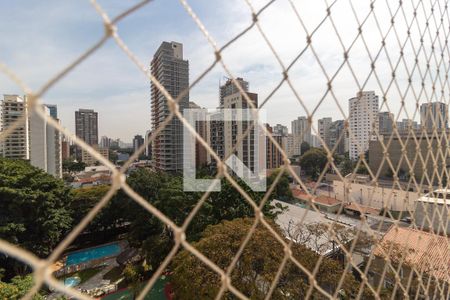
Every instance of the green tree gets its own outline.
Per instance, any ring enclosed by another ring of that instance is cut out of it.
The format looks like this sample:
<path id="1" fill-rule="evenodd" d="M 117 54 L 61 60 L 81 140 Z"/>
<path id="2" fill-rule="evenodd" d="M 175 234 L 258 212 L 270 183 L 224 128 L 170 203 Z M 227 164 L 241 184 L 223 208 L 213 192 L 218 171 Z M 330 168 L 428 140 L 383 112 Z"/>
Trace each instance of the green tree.
<path id="1" fill-rule="evenodd" d="M 251 299 L 264 299 L 268 292 L 284 256 L 283 247 L 265 226 L 257 226 L 231 274 L 231 284 Z M 183 249 L 174 259 L 172 266 L 172 280 L 176 299 L 214 299 L 221 286 L 221 277 L 187 251 Z M 252 227 L 253 219 L 246 218 L 223 222 L 207 228 L 199 241 L 192 245 L 225 271 L 228 268 L 246 235 Z M 304 299 L 309 287 L 308 276 L 289 260 L 282 272 L 277 285 L 272 295 L 272 299 Z M 315 278 L 320 286 L 332 294 L 335 290 L 344 271 L 336 261 L 324 257 Z M 294 257 L 307 269 L 312 272 L 320 256 L 300 244 L 293 244 L 291 248 Z M 348 295 L 354 294 L 358 287 L 352 275 L 346 274 L 341 288 Z M 278 226 L 271 222 L 271 225 L 278 234 L 283 236 Z M 223 299 L 234 299 L 233 295 L 226 293 Z M 321 296 L 313 292 L 313 298 Z"/>
<path id="2" fill-rule="evenodd" d="M 359 165 L 356 173 L 358 174 L 369 175 L 369 172 L 366 166 L 362 161 Z"/>
<path id="3" fill-rule="evenodd" d="M 286 172 L 284 172 L 276 185 L 272 194 L 271 195 L 271 199 L 275 199 L 279 200 L 288 201 L 292 199 L 292 192 L 290 187 L 290 183 L 288 175 Z M 271 188 L 270 187 L 273 183 L 281 171 L 280 169 L 273 172 L 270 175 L 267 179 L 267 189 Z"/>
<path id="4" fill-rule="evenodd" d="M 83 171 L 85 169 L 86 165 L 84 162 L 80 162 L 69 160 L 64 160 L 62 164 L 63 170 L 63 171 L 68 172 L 70 173 Z"/>
<path id="5" fill-rule="evenodd" d="M 143 270 L 141 266 L 136 266 L 131 264 L 127 264 L 124 269 L 123 272 L 124 277 L 126 281 L 129 285 L 133 294 L 133 298 L 135 298 L 139 291 L 140 286 L 143 279 Z"/>
<path id="6" fill-rule="evenodd" d="M 309 143 L 305 141 L 303 141 L 300 146 L 301 150 L 301 153 L 302 155 L 311 149 L 311 147 Z"/>
<path id="7" fill-rule="evenodd" d="M 109 153 L 109 160 L 114 163 L 116 163 L 118 159 L 118 156 L 117 151 L 110 150 Z"/>
<path id="8" fill-rule="evenodd" d="M 101 185 L 97 186 L 87 187 L 75 189 L 71 191 L 72 202 L 71 200 L 71 207 L 73 219 L 75 224 L 79 223 L 84 217 L 102 198 L 109 190 L 111 186 L 105 185 Z M 118 204 L 118 199 L 113 198 L 95 217 L 89 224 L 87 230 L 91 232 L 98 232 L 116 228 L 123 219 L 125 212 L 121 210 Z"/>
<path id="9" fill-rule="evenodd" d="M 348 156 L 346 154 L 341 160 L 338 166 L 342 176 L 345 176 L 351 173 L 354 173 L 355 169 L 357 165 L 357 162 L 350 160 Z M 361 174 L 366 175 L 370 174 L 367 168 L 363 162 L 360 162 L 357 171 L 356 169 L 356 174 Z"/>
<path id="10" fill-rule="evenodd" d="M 71 200 L 69 189 L 65 186 L 63 181 L 52 176 L 22 160 L 15 160 L 0 158 L 0 238 L 29 250 L 41 257 L 46 257 L 65 235 L 71 226 L 72 220 L 69 207 Z"/>
<path id="11" fill-rule="evenodd" d="M 180 177 L 170 175 L 151 171 L 146 169 L 137 169 L 128 176 L 127 182 L 133 189 L 147 201 L 166 215 L 177 224 L 180 226 L 198 199 L 195 199 L 193 193 L 185 193 L 182 188 L 182 182 Z M 111 204 L 113 208 L 121 205 L 120 210 L 127 213 L 122 218 L 131 225 L 129 225 L 128 239 L 131 245 L 137 247 L 142 247 L 147 259 L 153 267 L 157 268 L 171 248 L 173 244 L 173 234 L 171 230 L 157 218 L 121 192 L 119 192 L 116 198 Z"/>
<path id="12" fill-rule="evenodd" d="M 327 157 L 326 153 L 323 149 L 319 148 L 312 148 L 303 154 L 300 159 L 300 165 L 303 171 L 314 180 L 318 180 L 317 179 L 320 175 L 320 174 L 325 167 L 327 163 Z"/>
<path id="13" fill-rule="evenodd" d="M 355 165 L 353 161 L 349 159 L 349 157 L 348 156 L 344 156 L 339 164 L 339 169 L 343 177 L 353 172 L 354 170 Z"/>
<path id="14" fill-rule="evenodd" d="M 24 277 L 17 276 L 12 279 L 11 283 L 7 283 L 0 281 L 0 299 L 15 300 L 21 299 L 25 295 L 29 289 L 33 287 L 33 279 L 31 275 L 28 275 Z M 35 300 L 43 300 L 44 298 L 39 294 L 35 294 L 32 299 Z"/>
<path id="15" fill-rule="evenodd" d="M 204 193 L 201 192 L 183 192 L 183 183 L 181 177 L 154 172 L 144 169 L 138 169 L 130 174 L 127 181 L 130 186 L 145 199 L 177 224 L 181 226 Z M 173 232 L 158 219 L 122 193 L 119 193 L 117 199 L 112 200 L 112 207 L 121 204 L 120 208 L 110 208 L 116 211 L 126 212 L 123 219 L 130 224 L 128 236 L 130 243 L 136 247 L 143 247 L 151 266 L 157 268 L 173 245 Z M 191 241 L 197 240 L 208 225 L 216 224 L 224 220 L 231 220 L 237 218 L 253 216 L 254 212 L 253 208 L 244 198 L 228 181 L 224 180 L 220 192 L 212 192 L 191 221 L 186 231 L 187 239 Z M 244 182 L 236 178 L 237 182 L 258 205 L 265 193 L 256 192 L 247 187 Z M 277 216 L 272 211 L 271 199 L 275 198 L 276 192 L 263 207 L 264 214 L 270 218 Z M 279 193 L 289 194 L 280 188 Z M 279 185 L 283 187 L 284 181 Z"/>
<path id="16" fill-rule="evenodd" d="M 402 168 L 401 168 L 397 170 L 397 175 L 400 180 L 408 179 L 408 173 Z M 389 178 L 393 178 L 394 177 L 394 173 L 392 169 L 389 167 L 385 174 L 385 176 Z"/>

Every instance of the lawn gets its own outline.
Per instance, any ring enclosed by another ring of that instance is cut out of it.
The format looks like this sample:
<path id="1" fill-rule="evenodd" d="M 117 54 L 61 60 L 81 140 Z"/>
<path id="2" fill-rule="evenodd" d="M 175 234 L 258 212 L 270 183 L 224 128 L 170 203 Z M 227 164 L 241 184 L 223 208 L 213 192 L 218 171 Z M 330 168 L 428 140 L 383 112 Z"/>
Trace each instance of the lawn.
<path id="1" fill-rule="evenodd" d="M 104 273 L 103 279 L 108 280 L 110 280 L 111 283 L 115 282 L 124 276 L 122 275 L 123 267 L 117 266 L 113 268 L 105 274 Z"/>
<path id="2" fill-rule="evenodd" d="M 160 277 L 155 283 L 150 292 L 146 295 L 144 299 L 147 300 L 167 300 L 167 299 L 164 292 L 164 288 L 165 286 L 168 282 L 168 278 L 166 277 L 162 278 Z M 115 293 L 106 296 L 106 297 L 102 298 L 102 300 L 132 300 L 133 298 L 132 292 L 128 289 L 126 289 Z"/>
<path id="3" fill-rule="evenodd" d="M 70 277 L 78 276 L 81 280 L 80 284 L 85 282 L 94 276 L 99 272 L 101 271 L 102 267 L 98 267 L 94 268 L 91 268 L 68 274 L 65 275 L 59 278 L 63 281 L 67 278 Z"/>

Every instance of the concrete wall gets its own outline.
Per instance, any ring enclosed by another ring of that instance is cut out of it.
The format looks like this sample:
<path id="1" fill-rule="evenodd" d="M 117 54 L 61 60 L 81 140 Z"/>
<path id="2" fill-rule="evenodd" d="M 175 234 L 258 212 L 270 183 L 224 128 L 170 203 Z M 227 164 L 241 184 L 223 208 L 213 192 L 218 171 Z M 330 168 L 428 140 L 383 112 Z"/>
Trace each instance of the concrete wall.
<path id="1" fill-rule="evenodd" d="M 340 181 L 333 181 L 334 192 L 336 199 L 346 202 L 354 202 L 364 206 L 367 206 L 378 209 L 386 208 L 392 211 L 405 211 L 414 209 L 414 202 L 418 199 L 419 194 L 415 192 L 410 192 L 392 189 L 388 188 L 376 187 L 368 185 L 353 183 L 347 183 L 347 189 L 344 188 L 344 182 Z"/>
<path id="2" fill-rule="evenodd" d="M 445 158 L 445 152 L 449 145 L 446 138 L 441 136 L 446 134 L 439 132 L 438 135 L 430 133 L 426 134 L 416 130 L 415 134 L 416 140 L 406 134 L 401 135 L 400 139 L 395 135 L 389 145 L 389 136 L 380 141 L 371 141 L 369 145 L 369 166 L 375 175 L 380 168 L 380 177 L 388 176 L 390 168 L 387 161 L 383 159 L 383 149 L 382 144 L 387 145 L 387 153 L 394 167 L 400 165 L 400 169 L 404 171 L 406 175 L 415 177 L 418 182 L 423 181 L 423 185 L 431 185 L 439 183 L 438 174 L 441 176 L 445 166 L 450 165 L 450 159 L 447 155 Z M 406 157 L 413 167 L 410 170 Z M 402 144 L 405 146 L 403 150 Z"/>
<path id="3" fill-rule="evenodd" d="M 450 206 L 446 205 L 439 204 L 431 202 L 431 203 L 426 202 L 418 201 L 415 208 L 414 212 L 414 216 L 413 220 L 415 225 L 420 229 L 429 231 L 433 232 L 437 234 L 443 234 L 450 235 L 450 224 L 449 220 L 450 212 Z"/>

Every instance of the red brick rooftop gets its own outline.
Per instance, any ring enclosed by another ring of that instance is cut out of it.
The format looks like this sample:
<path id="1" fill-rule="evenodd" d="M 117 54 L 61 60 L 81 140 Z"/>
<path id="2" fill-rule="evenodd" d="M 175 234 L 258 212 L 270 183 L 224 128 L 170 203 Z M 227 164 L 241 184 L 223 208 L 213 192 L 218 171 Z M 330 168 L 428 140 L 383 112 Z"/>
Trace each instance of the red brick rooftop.
<path id="1" fill-rule="evenodd" d="M 329 197 L 321 195 L 313 197 L 309 195 L 305 192 L 301 190 L 297 189 L 292 189 L 292 193 L 294 197 L 300 200 L 306 201 L 310 201 L 312 198 L 312 202 L 315 203 L 322 205 L 331 206 L 337 205 L 342 203 L 341 201 L 334 198 Z"/>

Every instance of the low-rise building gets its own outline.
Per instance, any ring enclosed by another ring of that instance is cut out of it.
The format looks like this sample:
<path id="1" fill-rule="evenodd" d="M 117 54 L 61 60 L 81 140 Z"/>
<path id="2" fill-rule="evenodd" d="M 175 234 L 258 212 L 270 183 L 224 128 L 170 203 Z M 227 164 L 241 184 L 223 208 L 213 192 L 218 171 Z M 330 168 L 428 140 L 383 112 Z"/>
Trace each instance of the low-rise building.
<path id="1" fill-rule="evenodd" d="M 83 162 L 88 166 L 90 166 L 94 165 L 99 162 L 98 161 L 95 157 L 93 157 L 90 153 L 83 149 L 82 151 L 82 155 L 81 160 Z M 97 146 L 94 146 L 94 149 L 107 159 L 109 159 L 109 149 L 107 148 L 101 148 Z"/>
<path id="2" fill-rule="evenodd" d="M 341 212 L 344 207 L 343 202 L 337 199 L 329 197 L 323 195 L 315 196 L 311 196 L 305 192 L 301 190 L 297 189 L 292 189 L 292 193 L 295 199 L 297 199 L 300 203 L 306 207 L 311 207 L 313 204 L 318 210 L 329 213 L 337 213 Z"/>
<path id="3" fill-rule="evenodd" d="M 392 212 L 406 212 L 414 210 L 414 202 L 418 199 L 420 193 L 382 187 L 368 183 L 359 182 L 349 182 L 347 178 L 345 181 L 334 180 L 333 185 L 334 197 L 339 200 L 347 204 L 356 203 L 358 207 L 367 207 L 379 210 L 388 210 Z"/>
<path id="4" fill-rule="evenodd" d="M 450 212 L 450 189 L 437 189 L 422 196 L 415 202 L 413 222 L 420 229 L 430 231 L 439 234 L 450 235 L 450 224 L 449 220 Z"/>
<path id="5" fill-rule="evenodd" d="M 385 287 L 393 287 L 399 284 L 399 280 L 402 284 L 407 284 L 411 286 L 410 293 L 416 295 L 417 285 L 417 276 L 410 276 L 413 271 L 413 275 L 420 274 L 422 282 L 430 282 L 426 277 L 430 278 L 434 285 L 438 283 L 444 287 L 450 283 L 450 247 L 449 249 L 450 240 L 446 237 L 437 235 L 411 228 L 404 228 L 393 226 L 383 237 L 374 250 L 375 258 L 371 265 L 369 272 L 369 281 L 373 286 L 377 286 L 382 282 Z M 397 272 L 386 272 L 385 263 L 389 263 Z M 434 299 L 439 298 L 429 294 L 426 298 Z M 429 292 L 433 292 L 432 288 Z"/>

